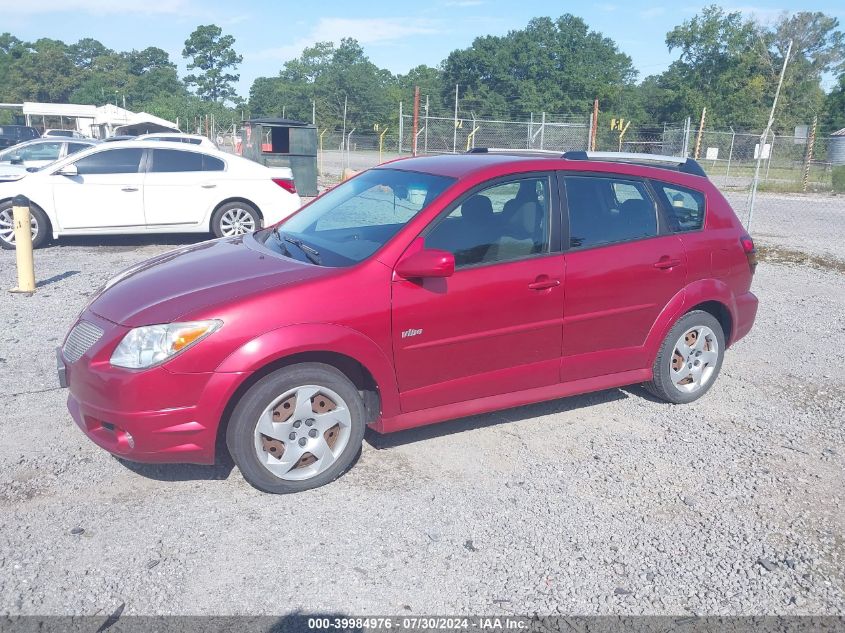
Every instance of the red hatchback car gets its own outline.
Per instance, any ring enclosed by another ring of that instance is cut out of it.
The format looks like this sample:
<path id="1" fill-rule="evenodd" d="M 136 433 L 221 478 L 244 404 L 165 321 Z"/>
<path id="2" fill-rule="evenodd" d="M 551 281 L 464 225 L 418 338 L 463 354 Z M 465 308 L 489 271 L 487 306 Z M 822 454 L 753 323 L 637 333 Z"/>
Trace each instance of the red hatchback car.
<path id="1" fill-rule="evenodd" d="M 111 280 L 83 311 L 58 353 L 60 381 L 69 387 L 68 407 L 76 423 L 93 442 L 118 456 L 135 461 L 213 463 L 217 444 L 223 441 L 248 483 L 267 492 L 292 492 L 323 485 L 341 475 L 355 460 L 367 426 L 383 433 L 574 394 L 639 383 L 667 402 L 688 403 L 702 396 L 716 381 L 726 348 L 750 332 L 758 303 L 750 288 L 755 265 L 754 245 L 729 205 L 695 161 L 648 156 L 568 154 L 561 156 L 484 151 L 467 154 L 403 159 L 366 171 L 322 195 L 281 223 L 249 235 L 206 242 L 173 251 L 133 267 Z"/>

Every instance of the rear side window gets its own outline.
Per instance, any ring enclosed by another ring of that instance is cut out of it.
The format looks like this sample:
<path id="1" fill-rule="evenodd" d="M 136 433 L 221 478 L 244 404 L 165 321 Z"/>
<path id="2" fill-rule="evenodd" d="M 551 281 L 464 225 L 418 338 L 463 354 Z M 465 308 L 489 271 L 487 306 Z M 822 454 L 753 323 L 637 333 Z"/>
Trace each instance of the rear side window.
<path id="1" fill-rule="evenodd" d="M 67 152 L 68 155 L 90 148 L 91 146 L 90 144 L 69 142 Z"/>
<path id="2" fill-rule="evenodd" d="M 564 178 L 569 216 L 570 248 L 586 248 L 646 238 L 657 235 L 657 219 L 655 206 L 644 184 L 638 181 L 596 176 L 568 176 Z"/>
<path id="3" fill-rule="evenodd" d="M 700 192 L 675 185 L 655 182 L 654 185 L 659 195 L 663 196 L 668 210 L 668 218 L 670 229 L 674 232 L 681 232 L 697 230 L 703 228 L 705 208 L 705 196 Z"/>
<path id="4" fill-rule="evenodd" d="M 225 171 L 225 164 L 223 160 L 207 155 L 203 155 L 204 160 L 203 165 L 204 171 Z"/>
<path id="5" fill-rule="evenodd" d="M 75 162 L 79 175 L 112 174 L 138 173 L 143 151 L 138 148 L 123 148 L 100 151 L 81 158 Z"/>
<path id="6" fill-rule="evenodd" d="M 154 149 L 151 172 L 182 172 L 203 171 L 203 155 L 199 153 L 174 150 Z"/>

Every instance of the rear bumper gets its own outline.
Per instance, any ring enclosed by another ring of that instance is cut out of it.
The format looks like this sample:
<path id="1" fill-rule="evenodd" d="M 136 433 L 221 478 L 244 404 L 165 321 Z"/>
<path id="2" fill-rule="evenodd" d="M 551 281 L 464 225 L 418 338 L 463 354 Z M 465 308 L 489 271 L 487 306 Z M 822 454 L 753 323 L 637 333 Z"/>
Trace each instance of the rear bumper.
<path id="1" fill-rule="evenodd" d="M 729 344 L 733 344 L 748 334 L 752 328 L 755 320 L 758 308 L 758 299 L 751 291 L 736 297 L 736 307 L 735 322 L 731 339 Z"/>

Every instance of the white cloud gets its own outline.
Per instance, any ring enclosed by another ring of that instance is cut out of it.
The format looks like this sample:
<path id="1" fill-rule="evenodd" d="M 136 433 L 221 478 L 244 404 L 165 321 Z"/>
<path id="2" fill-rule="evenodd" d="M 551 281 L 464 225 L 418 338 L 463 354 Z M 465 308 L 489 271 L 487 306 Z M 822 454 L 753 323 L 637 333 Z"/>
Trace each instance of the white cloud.
<path id="1" fill-rule="evenodd" d="M 191 7 L 189 0 L 145 0 L 141 2 L 134 0 L 30 0 L 23 1 L 16 0 L 1 0 L 0 5 L 0 12 L 9 15 L 31 15 L 49 13 L 58 13 L 79 12 L 99 15 L 112 14 L 162 14 L 181 15 L 195 12 Z"/>
<path id="2" fill-rule="evenodd" d="M 442 33 L 439 22 L 434 20 L 408 17 L 402 18 L 331 18 L 321 18 L 309 34 L 288 45 L 245 54 L 246 59 L 255 60 L 277 59 L 283 61 L 297 57 L 304 48 L 320 41 L 338 42 L 347 37 L 356 39 L 362 45 L 370 44 L 375 45 L 391 42 L 418 35 L 430 35 Z"/>
<path id="3" fill-rule="evenodd" d="M 657 17 L 664 14 L 666 10 L 664 7 L 656 6 L 645 9 L 640 12 L 640 16 L 644 18 L 652 18 Z"/>
<path id="4" fill-rule="evenodd" d="M 763 23 L 773 22 L 787 11 L 781 8 L 775 8 L 752 6 L 738 6 L 724 9 L 728 12 L 740 12 L 746 16 L 758 22 Z"/>
<path id="5" fill-rule="evenodd" d="M 600 11 L 609 13 L 617 11 L 619 7 L 615 4 L 607 3 L 601 3 L 596 6 Z"/>
<path id="6" fill-rule="evenodd" d="M 483 0 L 447 0 L 444 4 L 444 6 L 455 7 L 473 7 L 478 6 L 483 4 Z"/>

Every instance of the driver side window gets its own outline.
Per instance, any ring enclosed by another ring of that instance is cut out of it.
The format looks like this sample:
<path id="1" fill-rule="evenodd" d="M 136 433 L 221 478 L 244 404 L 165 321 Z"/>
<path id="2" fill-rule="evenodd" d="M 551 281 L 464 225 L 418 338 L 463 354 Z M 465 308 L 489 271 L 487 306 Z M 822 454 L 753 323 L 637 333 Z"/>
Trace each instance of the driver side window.
<path id="1" fill-rule="evenodd" d="M 498 183 L 472 195 L 445 217 L 425 236 L 426 248 L 445 250 L 453 253 L 458 267 L 517 260 L 548 252 L 550 247 L 550 192 L 548 176 L 520 178 Z"/>

